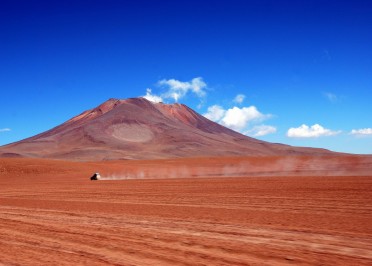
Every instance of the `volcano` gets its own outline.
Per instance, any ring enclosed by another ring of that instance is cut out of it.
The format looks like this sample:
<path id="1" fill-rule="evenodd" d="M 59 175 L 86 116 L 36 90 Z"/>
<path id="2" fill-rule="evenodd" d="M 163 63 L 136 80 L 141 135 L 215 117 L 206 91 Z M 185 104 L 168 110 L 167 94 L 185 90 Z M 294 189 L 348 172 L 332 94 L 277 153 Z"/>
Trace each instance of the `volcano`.
<path id="1" fill-rule="evenodd" d="M 30 157 L 75 160 L 81 161 L 129 159 L 157 159 L 183 157 L 234 156 L 300 155 L 316 155 L 328 154 L 332 152 L 322 149 L 294 147 L 286 145 L 270 143 L 245 136 L 209 120 L 183 104 L 174 104 L 154 103 L 142 98 L 132 98 L 124 100 L 110 99 L 97 107 L 86 111 L 60 125 L 45 132 L 23 140 L 0 147 L 0 157 Z"/>

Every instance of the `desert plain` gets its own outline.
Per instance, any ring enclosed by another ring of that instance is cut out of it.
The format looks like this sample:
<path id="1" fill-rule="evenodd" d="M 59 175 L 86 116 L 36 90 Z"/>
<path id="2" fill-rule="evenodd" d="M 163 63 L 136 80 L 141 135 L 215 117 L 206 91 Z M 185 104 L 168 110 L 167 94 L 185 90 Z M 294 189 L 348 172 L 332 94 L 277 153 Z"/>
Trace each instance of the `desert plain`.
<path id="1" fill-rule="evenodd" d="M 371 157 L 344 156 L 340 157 L 273 157 L 230 157 L 167 159 L 159 160 L 127 160 L 88 162 L 77 162 L 58 160 L 22 158 L 0 158 L 0 265 L 372 265 L 372 184 Z M 95 172 L 99 172 L 104 180 L 92 181 L 88 178 Z"/>

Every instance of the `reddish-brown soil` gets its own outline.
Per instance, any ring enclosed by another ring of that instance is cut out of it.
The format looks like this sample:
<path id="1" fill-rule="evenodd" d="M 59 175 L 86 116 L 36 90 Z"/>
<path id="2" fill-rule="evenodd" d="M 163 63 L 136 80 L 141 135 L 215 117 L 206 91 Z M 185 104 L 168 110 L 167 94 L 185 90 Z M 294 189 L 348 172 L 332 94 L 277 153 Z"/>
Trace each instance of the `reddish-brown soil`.
<path id="1" fill-rule="evenodd" d="M 161 160 L 143 161 L 123 161 L 88 163 L 32 159 L 0 159 L 0 265 L 213 265 L 372 265 L 372 188 L 371 160 L 367 158 L 323 158 L 324 164 L 307 157 L 285 158 L 274 157 L 260 158 L 231 158 Z M 90 181 L 89 176 L 98 170 L 103 177 L 122 178 L 132 178 L 125 180 Z M 291 168 L 281 166 L 285 163 L 293 162 Z"/>

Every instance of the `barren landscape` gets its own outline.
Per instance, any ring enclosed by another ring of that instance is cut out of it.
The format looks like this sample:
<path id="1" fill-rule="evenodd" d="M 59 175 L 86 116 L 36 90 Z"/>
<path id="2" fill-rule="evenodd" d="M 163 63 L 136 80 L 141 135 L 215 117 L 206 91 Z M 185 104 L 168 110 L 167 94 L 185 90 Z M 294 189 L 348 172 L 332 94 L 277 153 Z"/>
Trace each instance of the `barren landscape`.
<path id="1" fill-rule="evenodd" d="M 372 261 L 372 166 L 372 156 L 337 153 L 322 149 L 298 147 L 261 141 L 238 133 L 209 120 L 184 105 L 153 103 L 141 97 L 123 100 L 112 99 L 71 119 L 56 127 L 32 137 L 0 147 L 0 209 L 0 264 L 9 265 L 239 265 L 371 265 Z M 99 171 L 100 179 L 92 182 L 90 177 Z"/>
<path id="2" fill-rule="evenodd" d="M 22 1 L 0 1 L 0 107 L 0 266 L 53 266 L 106 265 L 145 266 L 326 265 L 372 266 L 372 75 L 372 1 L 359 0 L 347 1 L 256 1 L 252 0 L 192 1 L 134 1 L 100 0 Z"/>
<path id="3" fill-rule="evenodd" d="M 173 104 L 155 103 L 141 97 L 125 99 L 110 99 L 96 107 L 86 111 L 51 129 L 34 136 L 9 144 L 0 147 L 0 157 L 29 157 L 83 161 L 150 159 L 158 159 L 186 157 L 199 157 L 263 155 L 309 155 L 314 156 L 333 153 L 325 149 L 297 147 L 275 143 L 271 143 L 249 137 L 207 119 L 185 105 L 177 103 Z"/>
<path id="4" fill-rule="evenodd" d="M 354 175 L 346 169 L 343 176 L 330 175 L 328 171 L 299 171 L 290 173 L 285 169 L 277 172 L 279 176 L 264 176 L 269 173 L 258 169 L 257 165 L 270 165 L 279 158 L 229 158 L 198 158 L 163 160 L 91 162 L 87 163 L 36 159 L 0 159 L 0 236 L 0 264 L 5 265 L 188 265 L 371 265 L 372 261 L 372 177 L 367 170 L 370 165 L 370 159 L 354 160 L 347 167 L 347 157 L 343 162 L 343 167 L 348 170 L 354 164 L 353 172 L 358 168 L 364 175 Z M 103 177 L 112 177 L 118 180 L 90 181 L 89 178 L 94 171 L 99 171 Z M 255 172 L 250 174 L 246 166 L 256 164 Z M 323 158 L 323 161 L 336 162 L 331 158 Z"/>

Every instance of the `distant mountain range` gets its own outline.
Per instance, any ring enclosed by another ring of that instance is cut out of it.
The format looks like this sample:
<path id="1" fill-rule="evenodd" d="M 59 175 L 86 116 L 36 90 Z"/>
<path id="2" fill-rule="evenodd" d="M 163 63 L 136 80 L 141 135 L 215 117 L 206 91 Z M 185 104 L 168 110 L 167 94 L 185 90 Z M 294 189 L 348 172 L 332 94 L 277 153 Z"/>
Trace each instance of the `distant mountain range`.
<path id="1" fill-rule="evenodd" d="M 86 111 L 58 126 L 35 136 L 0 147 L 0 157 L 30 157 L 88 161 L 126 159 L 152 159 L 184 157 L 231 156 L 299 155 L 324 155 L 335 154 L 327 150 L 312 148 L 304 148 L 266 142 L 243 135 L 209 120 L 183 104 L 174 104 L 154 103 L 142 98 L 131 98 L 126 100 L 110 99 L 97 107 Z"/>

